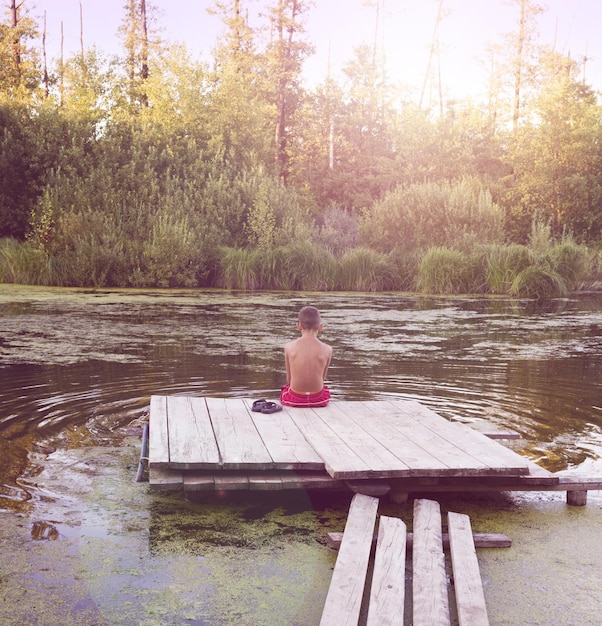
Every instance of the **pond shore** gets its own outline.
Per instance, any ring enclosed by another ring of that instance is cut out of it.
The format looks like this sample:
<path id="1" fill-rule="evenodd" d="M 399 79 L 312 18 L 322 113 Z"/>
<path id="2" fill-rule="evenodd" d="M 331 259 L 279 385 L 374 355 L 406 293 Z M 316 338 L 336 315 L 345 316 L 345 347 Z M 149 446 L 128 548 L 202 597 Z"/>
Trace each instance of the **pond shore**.
<path id="1" fill-rule="evenodd" d="M 135 482 L 140 440 L 127 436 L 122 447 L 90 447 L 56 451 L 47 457 L 32 499 L 19 514 L 0 513 L 0 536 L 4 547 L 0 557 L 1 585 L 0 624 L 57 623 L 67 626 L 130 624 L 231 624 L 261 626 L 318 624 L 336 555 L 326 544 L 326 532 L 343 530 L 351 494 L 321 497 L 312 501 L 307 495 L 217 496 L 192 504 L 179 495 L 167 496 L 150 492 L 148 484 Z M 602 492 L 590 492 L 587 507 L 567 507 L 563 494 L 537 493 L 525 494 L 474 495 L 437 497 L 443 509 L 470 514 L 474 532 L 502 532 L 514 541 L 510 549 L 480 549 L 478 553 L 491 625 L 598 624 L 602 593 L 597 556 L 602 527 Z M 411 505 L 393 505 L 383 500 L 381 512 L 411 520 Z"/>

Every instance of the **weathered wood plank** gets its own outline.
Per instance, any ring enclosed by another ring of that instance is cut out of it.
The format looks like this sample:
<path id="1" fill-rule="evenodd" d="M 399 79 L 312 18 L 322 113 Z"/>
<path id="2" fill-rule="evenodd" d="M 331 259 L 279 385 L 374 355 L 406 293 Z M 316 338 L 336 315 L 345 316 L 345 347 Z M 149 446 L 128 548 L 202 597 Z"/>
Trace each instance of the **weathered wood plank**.
<path id="1" fill-rule="evenodd" d="M 249 490 L 249 480 L 246 473 L 216 473 L 214 476 L 215 491 L 245 490 Z"/>
<path id="2" fill-rule="evenodd" d="M 421 424 L 431 429 L 446 440 L 457 449 L 476 457 L 489 468 L 487 473 L 510 475 L 529 474 L 529 469 L 526 460 L 515 452 L 501 445 L 466 425 L 458 422 L 453 423 L 443 418 L 428 408 L 415 401 L 391 401 L 392 405 L 396 407 L 399 411 L 412 417 Z"/>
<path id="3" fill-rule="evenodd" d="M 183 487 L 185 491 L 215 491 L 215 480 L 213 474 L 205 472 L 183 472 Z"/>
<path id="4" fill-rule="evenodd" d="M 169 466 L 176 469 L 215 469 L 220 467 L 220 457 L 206 403 L 204 398 L 200 398 L 181 396 L 168 396 L 167 401 L 167 406 L 169 441 Z"/>
<path id="5" fill-rule="evenodd" d="M 378 505 L 378 499 L 356 493 L 352 500 L 345 528 L 344 537 L 337 559 L 330 586 L 328 591 L 320 624 L 324 626 L 332 626 L 357 625 L 359 618 L 371 547 L 371 541 L 374 529 Z"/>
<path id="6" fill-rule="evenodd" d="M 268 491 L 282 490 L 283 486 L 282 479 L 279 474 L 271 472 L 252 472 L 248 473 L 249 485 L 249 489 L 252 490 Z"/>
<path id="7" fill-rule="evenodd" d="M 222 469 L 274 469 L 274 463 L 254 424 L 244 400 L 237 399 L 206 398 L 207 405 L 221 457 Z"/>
<path id="8" fill-rule="evenodd" d="M 152 395 L 150 401 L 149 434 L 149 469 L 152 467 L 156 468 L 169 466 L 169 442 L 167 416 L 167 396 Z"/>
<path id="9" fill-rule="evenodd" d="M 154 467 L 149 467 L 149 484 L 152 489 L 157 490 L 180 490 L 183 486 L 183 476 L 181 470 L 174 470 L 167 468 L 152 466 Z"/>
<path id="10" fill-rule="evenodd" d="M 322 416 L 326 407 L 315 409 L 289 407 L 288 411 L 297 427 L 323 461 L 328 474 L 334 478 L 363 478 L 370 474 L 370 468 L 346 443 Z"/>
<path id="11" fill-rule="evenodd" d="M 475 548 L 508 548 L 512 546 L 512 541 L 507 535 L 500 533 L 473 533 L 473 539 Z M 329 532 L 327 536 L 328 545 L 333 549 L 339 549 L 343 536 L 343 532 Z M 408 532 L 406 536 L 406 545 L 408 550 L 412 549 L 413 545 L 413 532 Z M 442 535 L 442 540 L 444 549 L 449 548 L 449 534 L 444 532 Z M 376 544 L 376 537 L 373 537 L 373 544 Z"/>
<path id="12" fill-rule="evenodd" d="M 296 426 L 288 412 L 287 407 L 283 407 L 282 411 L 271 414 L 265 414 L 251 411 L 251 418 L 273 461 L 274 468 L 285 470 L 324 470 L 324 463 Z M 245 400 L 245 403 L 250 412 L 252 405 L 252 400 Z"/>
<path id="13" fill-rule="evenodd" d="M 406 528 L 405 524 L 401 519 L 381 516 L 379 522 L 379 528 L 370 596 L 370 600 L 366 626 L 396 626 L 403 623 L 405 595 Z"/>
<path id="14" fill-rule="evenodd" d="M 449 605 L 446 580 L 444 555 L 443 550 L 440 508 L 438 503 L 430 500 L 419 499 L 414 502 L 413 542 L 413 626 L 450 626 Z"/>
<path id="15" fill-rule="evenodd" d="M 435 470 L 428 467 L 428 460 L 419 465 L 414 473 L 425 474 L 437 476 L 472 475 L 483 475 L 489 470 L 489 466 L 474 455 L 467 452 L 444 436 L 438 429 L 424 423 L 415 417 L 415 413 L 411 410 L 414 403 L 398 401 L 370 401 L 360 403 L 368 410 L 372 410 L 380 423 L 387 424 L 400 433 L 401 437 L 411 441 L 427 455 L 437 457 L 438 463 Z M 440 421 L 442 428 L 449 422 L 440 416 L 436 416 Z"/>
<path id="16" fill-rule="evenodd" d="M 458 618 L 460 626 L 488 626 L 489 623 L 477 557 L 469 517 L 466 515 L 448 512 L 448 526 L 454 581 Z"/>
<path id="17" fill-rule="evenodd" d="M 367 473 L 373 478 L 385 478 L 395 476 L 410 476 L 410 468 L 406 462 L 390 451 L 386 445 L 374 437 L 374 425 L 367 420 L 359 421 L 350 416 L 343 408 L 346 403 L 333 402 L 328 406 L 316 410 L 320 417 L 345 443 L 368 467 Z"/>

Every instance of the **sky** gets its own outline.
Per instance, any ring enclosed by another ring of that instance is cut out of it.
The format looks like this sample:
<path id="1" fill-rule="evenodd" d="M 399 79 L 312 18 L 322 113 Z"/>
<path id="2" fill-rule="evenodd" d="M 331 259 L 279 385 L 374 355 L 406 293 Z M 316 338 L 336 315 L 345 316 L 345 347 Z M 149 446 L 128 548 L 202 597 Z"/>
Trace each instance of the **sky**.
<path id="1" fill-rule="evenodd" d="M 507 0 L 443 0 L 444 16 L 439 25 L 439 63 L 431 64 L 431 77 L 436 84 L 439 73 L 446 98 L 480 98 L 487 89 L 486 48 L 488 44 L 501 42 L 504 34 L 517 29 L 518 8 Z M 367 0 L 315 0 L 315 5 L 306 15 L 306 38 L 315 48 L 315 52 L 305 63 L 304 75 L 309 84 L 319 83 L 326 77 L 329 61 L 332 77 L 340 77 L 342 67 L 352 59 L 354 47 L 364 43 L 373 45 L 376 28 L 376 9 L 365 6 Z M 439 0 L 379 0 L 384 7 L 378 38 L 385 48 L 387 74 L 390 81 L 402 85 L 418 99 L 423 90 Z M 25 0 L 25 5 L 41 26 L 46 12 L 47 52 L 50 59 L 57 59 L 60 53 L 61 21 L 64 33 L 64 52 L 66 57 L 80 51 L 80 3 L 82 8 L 84 47 L 95 45 L 104 52 L 115 53 L 121 51 L 117 30 L 123 18 L 125 0 Z M 598 0 L 537 0 L 546 10 L 538 19 L 539 43 L 555 46 L 556 50 L 577 59 L 588 58 L 585 71 L 586 82 L 602 92 L 602 37 L 598 34 L 602 20 L 602 2 Z M 163 40 L 185 44 L 193 56 L 210 62 L 212 49 L 223 28 L 220 18 L 206 13 L 213 0 L 146 0 L 158 9 L 157 22 Z M 266 5 L 266 0 L 245 0 L 255 12 Z"/>

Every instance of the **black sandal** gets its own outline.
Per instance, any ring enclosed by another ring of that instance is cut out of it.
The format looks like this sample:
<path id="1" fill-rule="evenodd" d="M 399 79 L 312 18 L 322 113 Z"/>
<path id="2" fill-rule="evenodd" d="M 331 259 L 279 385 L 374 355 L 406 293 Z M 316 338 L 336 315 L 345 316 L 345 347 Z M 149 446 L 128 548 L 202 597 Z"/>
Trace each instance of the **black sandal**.
<path id="1" fill-rule="evenodd" d="M 254 401 L 252 407 L 252 411 L 257 412 L 262 412 L 263 408 L 269 403 L 264 399 L 259 399 L 261 400 Z"/>

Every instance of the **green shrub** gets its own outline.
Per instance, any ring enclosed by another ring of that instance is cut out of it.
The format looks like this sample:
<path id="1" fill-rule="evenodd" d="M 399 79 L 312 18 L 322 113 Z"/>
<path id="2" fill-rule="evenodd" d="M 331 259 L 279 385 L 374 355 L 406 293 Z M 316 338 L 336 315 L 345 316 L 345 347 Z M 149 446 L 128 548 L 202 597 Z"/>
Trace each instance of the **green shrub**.
<path id="1" fill-rule="evenodd" d="M 389 258 L 383 254 L 367 248 L 360 247 L 349 250 L 339 260 L 338 287 L 345 291 L 380 291 L 392 289 L 394 285 L 395 269 Z"/>
<path id="2" fill-rule="evenodd" d="M 253 290 L 260 288 L 258 271 L 259 261 L 261 255 L 261 251 L 241 248 L 219 247 L 219 272 L 216 286 L 228 289 Z"/>
<path id="3" fill-rule="evenodd" d="M 337 274 L 337 263 L 333 254 L 329 251 L 308 241 L 302 241 L 285 246 L 286 264 L 286 288 L 294 290 L 307 291 L 329 291 L 335 289 Z"/>
<path id="4" fill-rule="evenodd" d="M 586 275 L 589 262 L 589 253 L 586 247 L 577 244 L 569 239 L 559 244 L 550 248 L 545 255 L 545 259 L 552 271 L 560 275 L 565 282 L 569 290 L 574 289 Z"/>
<path id="5" fill-rule="evenodd" d="M 416 278 L 416 287 L 420 292 L 438 294 L 460 294 L 474 291 L 475 277 L 475 269 L 472 261 L 469 256 L 457 250 L 439 247 L 434 247 L 428 249 L 420 261 Z"/>
<path id="6" fill-rule="evenodd" d="M 515 244 L 506 245 L 494 244 L 485 248 L 485 280 L 490 292 L 496 294 L 503 294 L 508 293 L 514 281 L 519 274 L 533 263 L 535 259 L 533 254 L 526 246 Z"/>
<path id="7" fill-rule="evenodd" d="M 567 295 L 569 291 L 566 281 L 556 272 L 549 268 L 543 267 L 539 265 L 531 265 L 517 275 L 510 288 L 509 293 L 515 296 L 543 299 L 548 298 L 562 297 Z"/>

